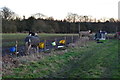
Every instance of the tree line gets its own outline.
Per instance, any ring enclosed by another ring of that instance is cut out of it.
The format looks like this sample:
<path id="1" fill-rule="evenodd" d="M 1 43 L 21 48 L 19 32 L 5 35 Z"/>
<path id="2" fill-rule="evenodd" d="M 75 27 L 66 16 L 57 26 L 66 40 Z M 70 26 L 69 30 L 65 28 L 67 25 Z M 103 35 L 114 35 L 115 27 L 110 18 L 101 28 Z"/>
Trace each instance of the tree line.
<path id="1" fill-rule="evenodd" d="M 6 7 L 2 7 L 0 11 L 0 15 L 2 16 L 2 32 L 5 33 L 14 33 L 19 32 L 23 33 L 21 32 L 31 31 L 41 33 L 78 33 L 78 27 L 80 22 L 80 29 L 81 31 L 92 30 L 94 32 L 98 32 L 96 31 L 102 30 L 106 31 L 110 33 L 114 33 L 115 32 L 120 31 L 120 21 L 118 20 L 113 19 L 115 18 L 110 18 L 109 20 L 105 20 L 103 21 L 94 19 L 90 16 L 81 16 L 77 14 L 69 13 L 68 14 L 64 20 L 54 20 L 54 18 L 52 17 L 47 17 L 46 15 L 39 13 L 37 13 L 33 15 L 26 19 L 24 15 L 22 19 L 16 14 L 16 13 L 12 11 L 8 8 Z"/>

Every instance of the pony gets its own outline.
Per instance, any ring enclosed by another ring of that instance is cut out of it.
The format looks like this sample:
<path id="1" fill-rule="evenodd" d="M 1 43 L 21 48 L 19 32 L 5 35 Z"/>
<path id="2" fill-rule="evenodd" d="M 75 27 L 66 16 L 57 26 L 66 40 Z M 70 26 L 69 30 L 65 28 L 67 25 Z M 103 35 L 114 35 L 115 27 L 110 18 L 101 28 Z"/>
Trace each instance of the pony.
<path id="1" fill-rule="evenodd" d="M 25 39 L 25 54 L 29 54 L 31 49 L 33 48 L 36 53 L 40 52 L 39 51 L 39 47 L 38 46 L 40 42 L 40 40 L 38 36 L 36 35 L 34 34 L 36 33 L 29 33 L 29 34 Z"/>
<path id="2" fill-rule="evenodd" d="M 80 38 L 83 37 L 89 37 L 87 38 L 92 39 L 91 35 L 92 33 L 92 31 L 90 30 L 86 31 L 80 31 L 79 34 Z"/>

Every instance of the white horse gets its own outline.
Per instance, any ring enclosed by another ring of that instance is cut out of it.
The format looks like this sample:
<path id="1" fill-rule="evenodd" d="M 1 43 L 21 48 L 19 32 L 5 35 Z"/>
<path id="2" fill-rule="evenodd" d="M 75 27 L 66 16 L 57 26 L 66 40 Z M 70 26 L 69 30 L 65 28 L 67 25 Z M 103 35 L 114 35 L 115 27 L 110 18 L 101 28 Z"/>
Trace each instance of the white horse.
<path id="1" fill-rule="evenodd" d="M 87 30 L 89 31 L 80 31 L 79 35 L 80 33 L 80 37 L 87 37 L 91 38 L 91 30 Z"/>

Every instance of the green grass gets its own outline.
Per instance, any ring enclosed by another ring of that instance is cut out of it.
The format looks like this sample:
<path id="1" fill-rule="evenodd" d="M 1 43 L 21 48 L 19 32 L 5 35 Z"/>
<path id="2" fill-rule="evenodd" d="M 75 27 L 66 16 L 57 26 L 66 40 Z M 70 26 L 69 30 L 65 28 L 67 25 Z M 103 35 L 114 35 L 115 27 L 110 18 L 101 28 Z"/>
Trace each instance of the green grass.
<path id="1" fill-rule="evenodd" d="M 41 59 L 38 61 L 30 61 L 30 62 L 26 64 L 22 64 L 22 65 L 16 68 L 12 69 L 12 70 L 14 74 L 10 75 L 3 76 L 3 78 L 30 78 L 47 77 L 53 77 L 60 78 L 64 77 L 71 78 L 107 78 L 120 78 L 120 61 L 118 57 L 118 41 L 116 40 L 108 40 L 104 43 L 100 43 L 98 44 L 95 42 L 90 42 L 89 41 L 88 46 L 82 47 L 78 47 L 70 49 L 66 53 L 59 55 L 61 54 L 51 54 L 51 56 L 45 56 Z"/>
<path id="2" fill-rule="evenodd" d="M 5 48 L 3 47 L 8 47 L 15 46 L 16 39 L 18 42 L 18 46 L 23 46 L 24 45 L 24 41 L 25 37 L 29 34 L 27 33 L 4 33 L 2 34 L 0 34 L 1 35 L 2 35 L 2 47 Z M 49 39 L 47 40 L 51 39 L 55 39 L 56 36 L 56 38 L 59 37 L 70 36 L 75 35 L 73 36 L 78 36 L 78 34 L 62 34 L 48 33 L 39 33 L 38 35 L 40 38 L 42 40 Z M 114 35 L 112 34 L 107 34 L 110 35 Z"/>

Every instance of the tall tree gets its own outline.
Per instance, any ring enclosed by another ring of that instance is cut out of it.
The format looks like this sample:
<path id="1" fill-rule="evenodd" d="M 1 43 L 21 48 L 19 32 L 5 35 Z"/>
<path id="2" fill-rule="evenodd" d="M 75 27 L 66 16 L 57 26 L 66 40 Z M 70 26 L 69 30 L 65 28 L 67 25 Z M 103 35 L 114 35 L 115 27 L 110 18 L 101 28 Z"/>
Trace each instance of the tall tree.
<path id="1" fill-rule="evenodd" d="M 9 8 L 5 7 L 4 6 L 1 10 L 2 18 L 7 19 L 8 20 L 16 18 L 15 17 L 15 13 L 10 10 Z"/>
<path id="2" fill-rule="evenodd" d="M 74 13 L 68 13 L 67 17 L 66 15 L 66 20 L 69 22 L 77 22 L 79 18 L 79 15 L 78 15 Z"/>
<path id="3" fill-rule="evenodd" d="M 26 27 L 27 25 L 26 30 L 31 31 L 35 20 L 36 19 L 32 16 L 30 17 L 26 20 Z"/>
<path id="4" fill-rule="evenodd" d="M 115 19 L 114 18 L 110 18 L 109 21 L 111 22 L 115 22 Z"/>

